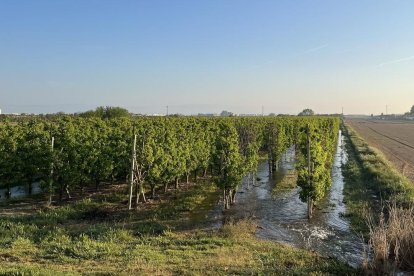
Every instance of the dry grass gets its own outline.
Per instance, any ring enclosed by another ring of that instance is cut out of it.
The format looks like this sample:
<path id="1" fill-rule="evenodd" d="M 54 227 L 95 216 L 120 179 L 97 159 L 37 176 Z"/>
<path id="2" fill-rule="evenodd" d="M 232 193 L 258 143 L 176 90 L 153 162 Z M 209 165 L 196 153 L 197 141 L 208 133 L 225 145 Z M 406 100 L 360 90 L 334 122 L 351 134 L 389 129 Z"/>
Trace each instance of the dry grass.
<path id="1" fill-rule="evenodd" d="M 225 237 L 227 238 L 238 239 L 244 239 L 256 233 L 257 225 L 252 219 L 245 219 L 236 222 L 232 221 L 227 222 L 223 227 L 221 230 L 221 234 Z"/>
<path id="2" fill-rule="evenodd" d="M 369 219 L 370 233 L 369 247 L 372 257 L 370 261 L 367 261 L 368 266 L 368 270 L 376 274 L 392 274 L 397 270 L 410 271 L 414 271 L 414 204 L 407 208 L 398 207 L 394 204 L 388 206 L 387 210 L 388 214 L 388 218 L 385 218 L 384 212 L 381 213 L 379 222 L 374 224 L 372 219 Z"/>

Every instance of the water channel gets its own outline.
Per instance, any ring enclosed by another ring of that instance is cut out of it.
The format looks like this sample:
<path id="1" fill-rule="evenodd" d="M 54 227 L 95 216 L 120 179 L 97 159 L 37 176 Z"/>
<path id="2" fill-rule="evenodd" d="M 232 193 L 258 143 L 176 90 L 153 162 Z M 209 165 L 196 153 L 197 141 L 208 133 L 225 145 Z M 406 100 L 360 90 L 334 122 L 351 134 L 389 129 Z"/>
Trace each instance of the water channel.
<path id="1" fill-rule="evenodd" d="M 29 195 L 29 189 L 28 185 L 24 185 L 20 186 L 15 186 L 10 188 L 10 191 L 6 188 L 0 189 L 0 202 L 3 202 L 10 199 L 18 199 L 26 197 Z M 35 195 L 40 193 L 42 192 L 39 181 L 32 184 L 32 188 L 31 195 Z"/>
<path id="2" fill-rule="evenodd" d="M 294 153 L 294 148 L 290 148 L 286 153 L 277 171 L 273 176 L 269 176 L 267 160 L 259 164 L 257 176 L 260 180 L 248 188 L 247 181 L 243 181 L 237 195 L 237 202 L 227 211 L 223 212 L 222 204 L 218 203 L 207 216 L 205 222 L 212 228 L 218 228 L 222 226 L 223 222 L 231 218 L 239 218 L 250 217 L 254 218 L 258 225 L 257 237 L 274 240 L 302 248 L 309 248 L 316 251 L 325 256 L 332 256 L 355 267 L 360 265 L 363 260 L 363 245 L 360 237 L 351 230 L 349 223 L 341 214 L 345 213 L 346 207 L 343 201 L 343 195 L 344 179 L 342 175 L 342 165 L 347 162 L 344 138 L 340 132 L 332 173 L 332 186 L 326 198 L 317 206 L 312 219 L 307 220 L 307 204 L 302 202 L 299 198 L 300 188 L 296 187 L 291 191 L 274 194 L 273 189 L 284 176 L 294 169 L 295 164 Z"/>
<path id="3" fill-rule="evenodd" d="M 283 177 L 294 169 L 295 163 L 295 155 L 293 146 L 287 151 L 276 172 L 270 177 L 266 160 L 259 163 L 257 174 L 258 181 L 253 185 L 248 185 L 245 178 L 237 194 L 237 202 L 230 210 L 223 212 L 223 205 L 219 202 L 202 207 L 208 209 L 202 217 L 194 216 L 194 225 L 198 221 L 208 228 L 220 228 L 226 220 L 243 218 L 247 217 L 254 218 L 258 225 L 257 236 L 281 242 L 303 248 L 309 248 L 318 252 L 325 256 L 332 256 L 355 267 L 360 265 L 363 260 L 363 247 L 361 239 L 350 228 L 349 222 L 341 214 L 345 213 L 346 207 L 343 201 L 343 195 L 344 179 L 342 175 L 342 165 L 347 162 L 344 137 L 339 132 L 339 140 L 332 170 L 332 186 L 326 198 L 317 206 L 312 219 L 307 220 L 307 205 L 299 199 L 299 188 L 297 187 L 289 191 L 275 194 L 273 190 Z M 10 199 L 22 198 L 28 195 L 28 186 L 18 186 L 10 189 Z M 7 199 L 8 189 L 0 189 L 0 202 Z M 37 194 L 41 192 L 39 183 L 33 183 L 32 188 L 32 194 Z"/>

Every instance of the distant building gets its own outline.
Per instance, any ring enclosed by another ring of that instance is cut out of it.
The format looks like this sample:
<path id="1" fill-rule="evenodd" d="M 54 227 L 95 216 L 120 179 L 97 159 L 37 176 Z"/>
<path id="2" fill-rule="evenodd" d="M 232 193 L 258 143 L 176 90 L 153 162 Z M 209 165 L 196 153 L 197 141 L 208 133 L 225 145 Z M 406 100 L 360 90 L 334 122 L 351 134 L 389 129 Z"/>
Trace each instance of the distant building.
<path id="1" fill-rule="evenodd" d="M 248 114 L 240 114 L 237 116 L 244 117 L 252 117 L 263 116 L 260 114 L 255 114 L 252 113 Z"/>
<path id="2" fill-rule="evenodd" d="M 163 117 L 167 115 L 165 114 L 159 114 L 155 113 L 153 114 L 148 115 L 150 116 Z"/>

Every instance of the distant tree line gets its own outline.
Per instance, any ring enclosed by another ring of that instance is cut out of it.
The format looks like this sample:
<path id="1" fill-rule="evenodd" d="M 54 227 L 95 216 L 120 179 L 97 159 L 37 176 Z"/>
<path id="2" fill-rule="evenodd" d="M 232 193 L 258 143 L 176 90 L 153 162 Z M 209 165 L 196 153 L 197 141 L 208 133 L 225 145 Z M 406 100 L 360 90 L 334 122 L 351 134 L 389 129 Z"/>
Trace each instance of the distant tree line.
<path id="1" fill-rule="evenodd" d="M 98 107 L 94 110 L 92 110 L 77 114 L 79 115 L 79 116 L 88 118 L 95 117 L 103 119 L 112 119 L 116 118 L 129 117 L 130 113 L 127 109 L 119 107 L 115 107 L 107 106 L 106 107 L 100 106 L 102 107 Z"/>
<path id="2" fill-rule="evenodd" d="M 305 109 L 298 114 L 298 116 L 311 116 L 315 115 L 314 111 L 312 109 L 306 108 L 308 109 Z"/>

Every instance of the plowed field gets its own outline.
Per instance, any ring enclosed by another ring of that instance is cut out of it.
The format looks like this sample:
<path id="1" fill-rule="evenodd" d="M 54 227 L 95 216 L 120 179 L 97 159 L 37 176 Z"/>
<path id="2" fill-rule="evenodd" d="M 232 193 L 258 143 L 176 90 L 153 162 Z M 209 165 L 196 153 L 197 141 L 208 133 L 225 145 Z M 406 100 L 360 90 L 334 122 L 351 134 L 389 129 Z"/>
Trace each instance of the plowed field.
<path id="1" fill-rule="evenodd" d="M 414 122 L 394 121 L 364 120 L 362 119 L 349 119 L 345 121 L 350 124 L 353 129 L 371 145 L 383 152 L 387 159 L 393 163 L 396 168 L 410 179 L 414 184 Z"/>

